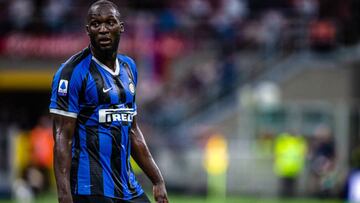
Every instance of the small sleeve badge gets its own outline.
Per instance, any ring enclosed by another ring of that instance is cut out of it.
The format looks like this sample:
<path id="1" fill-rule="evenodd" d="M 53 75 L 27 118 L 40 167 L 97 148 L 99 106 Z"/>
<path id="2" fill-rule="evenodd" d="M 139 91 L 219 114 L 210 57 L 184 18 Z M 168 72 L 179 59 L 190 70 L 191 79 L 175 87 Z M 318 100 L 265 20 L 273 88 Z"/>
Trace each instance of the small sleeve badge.
<path id="1" fill-rule="evenodd" d="M 61 79 L 59 83 L 58 90 L 58 95 L 62 96 L 66 96 L 68 92 L 68 80 Z"/>

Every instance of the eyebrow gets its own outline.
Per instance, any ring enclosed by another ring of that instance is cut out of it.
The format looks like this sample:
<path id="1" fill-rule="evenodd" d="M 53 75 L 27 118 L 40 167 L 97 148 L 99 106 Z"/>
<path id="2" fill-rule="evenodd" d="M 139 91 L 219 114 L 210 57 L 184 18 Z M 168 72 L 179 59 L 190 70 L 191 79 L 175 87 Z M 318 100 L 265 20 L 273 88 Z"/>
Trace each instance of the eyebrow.
<path id="1" fill-rule="evenodd" d="M 108 15 L 106 15 L 106 17 L 111 18 L 117 19 L 117 20 L 121 21 L 120 17 L 121 16 L 116 13 L 112 13 Z M 88 19 L 90 20 L 94 17 L 97 17 L 101 15 L 100 13 L 89 13 L 88 15 Z"/>
<path id="2" fill-rule="evenodd" d="M 99 14 L 89 14 L 89 18 L 92 19 L 92 18 L 102 16 Z M 117 16 L 116 15 L 110 14 L 111 15 L 106 15 L 103 17 L 110 18 L 115 18 L 116 20 Z"/>

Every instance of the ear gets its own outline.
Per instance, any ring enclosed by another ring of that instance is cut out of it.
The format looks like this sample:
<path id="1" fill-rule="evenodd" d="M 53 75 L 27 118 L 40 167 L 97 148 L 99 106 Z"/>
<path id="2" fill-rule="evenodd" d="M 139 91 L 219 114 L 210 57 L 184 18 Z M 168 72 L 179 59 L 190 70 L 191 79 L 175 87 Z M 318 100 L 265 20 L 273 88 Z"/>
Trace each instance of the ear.
<path id="1" fill-rule="evenodd" d="M 87 23 L 86 28 L 86 32 L 89 37 L 90 34 L 89 29 L 89 25 Z"/>
<path id="2" fill-rule="evenodd" d="M 120 22 L 119 24 L 120 28 L 120 33 L 124 32 L 125 30 L 124 26 L 124 22 Z"/>

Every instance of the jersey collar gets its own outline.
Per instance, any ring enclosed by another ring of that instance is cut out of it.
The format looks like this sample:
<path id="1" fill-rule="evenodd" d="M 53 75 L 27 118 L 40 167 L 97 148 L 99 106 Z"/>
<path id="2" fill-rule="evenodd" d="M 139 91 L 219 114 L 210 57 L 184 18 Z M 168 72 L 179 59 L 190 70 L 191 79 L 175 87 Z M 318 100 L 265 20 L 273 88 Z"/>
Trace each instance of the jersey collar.
<path id="1" fill-rule="evenodd" d="M 115 76 L 119 75 L 120 69 L 119 63 L 117 58 L 116 57 L 115 67 L 115 71 L 114 71 L 101 62 L 93 56 L 92 55 L 92 60 L 93 60 L 99 65 L 107 71 L 114 76 Z"/>

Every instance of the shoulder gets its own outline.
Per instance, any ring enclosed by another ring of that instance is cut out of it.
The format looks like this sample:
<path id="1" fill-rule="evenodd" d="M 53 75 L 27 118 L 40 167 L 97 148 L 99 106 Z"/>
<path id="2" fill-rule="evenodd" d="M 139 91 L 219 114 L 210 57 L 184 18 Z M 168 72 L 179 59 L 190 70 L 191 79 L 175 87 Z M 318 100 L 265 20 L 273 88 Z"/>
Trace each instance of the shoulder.
<path id="1" fill-rule="evenodd" d="M 117 56 L 120 61 L 127 63 L 131 66 L 133 66 L 130 68 L 135 68 L 136 70 L 136 64 L 134 59 L 133 59 L 129 56 L 122 54 L 118 54 Z"/>
<path id="2" fill-rule="evenodd" d="M 133 59 L 129 56 L 122 54 L 118 54 L 117 57 L 120 61 L 127 63 L 131 68 L 136 70 L 136 64 L 134 60 L 135 59 Z"/>
<path id="3" fill-rule="evenodd" d="M 137 69 L 135 61 L 130 57 L 126 55 L 120 54 L 118 54 L 117 57 L 118 58 L 120 63 L 124 63 L 128 65 L 131 70 L 132 73 L 135 79 L 135 82 L 137 82 Z"/>
<path id="4" fill-rule="evenodd" d="M 70 79 L 74 72 L 74 71 L 79 73 L 82 72 L 86 71 L 89 67 L 89 65 L 91 60 L 91 56 L 90 49 L 88 48 L 86 48 L 81 51 L 75 54 L 65 61 L 58 70 L 56 74 L 61 75 L 61 77 L 64 77 Z"/>

